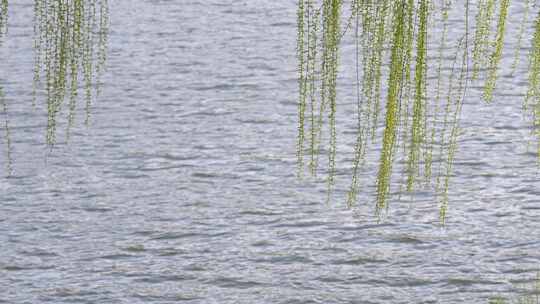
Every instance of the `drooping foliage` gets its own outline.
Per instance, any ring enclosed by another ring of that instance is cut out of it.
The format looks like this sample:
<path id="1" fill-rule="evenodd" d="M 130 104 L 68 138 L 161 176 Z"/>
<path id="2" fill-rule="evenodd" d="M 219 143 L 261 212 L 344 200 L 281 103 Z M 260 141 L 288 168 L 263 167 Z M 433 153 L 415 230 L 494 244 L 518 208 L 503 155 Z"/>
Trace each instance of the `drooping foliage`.
<path id="1" fill-rule="evenodd" d="M 6 169 L 7 175 L 10 175 L 12 171 L 11 164 L 11 146 L 10 127 L 8 115 L 8 107 L 2 87 L 0 83 L 0 113 L 3 118 L 2 127 L 3 131 L 7 162 L 6 160 Z M 0 0 L 0 47 L 2 46 L 3 38 L 7 31 L 8 7 L 8 0 Z"/>
<path id="2" fill-rule="evenodd" d="M 109 20 L 108 7 L 108 0 L 34 0 L 34 38 L 35 60 L 33 88 L 33 104 L 37 106 L 37 100 L 44 99 L 47 113 L 46 143 L 52 147 L 56 142 L 57 123 L 61 113 L 66 112 L 65 120 L 67 125 L 66 132 L 68 138 L 74 122 L 80 95 L 84 95 L 84 107 L 86 114 L 85 122 L 88 123 L 91 103 L 93 98 L 99 94 L 100 78 L 104 70 L 107 57 L 108 29 Z M 7 175 L 11 174 L 11 145 L 7 103 L 1 86 L 0 88 L 0 109 L 3 119 L 4 141 L 7 152 Z M 8 0 L 0 0 L 0 46 L 7 30 Z"/>
<path id="3" fill-rule="evenodd" d="M 496 0 L 480 0 L 478 3 L 478 12 L 476 16 L 476 26 L 474 38 L 474 43 L 472 52 L 473 62 L 473 79 L 477 78 L 480 71 L 480 68 L 488 65 L 487 57 L 489 57 L 490 41 L 490 35 L 492 28 L 492 22 L 496 4 Z"/>
<path id="4" fill-rule="evenodd" d="M 484 100 L 491 103 L 500 73 L 511 0 L 499 0 L 456 1 L 450 0 L 352 0 L 348 1 L 312 0 L 299 0 L 298 5 L 298 52 L 300 93 L 298 150 L 299 172 L 304 173 L 304 155 L 310 155 L 309 172 L 314 175 L 321 169 L 318 160 L 322 153 L 328 153 L 328 183 L 331 191 L 334 181 L 337 150 L 336 114 L 339 102 L 337 86 L 340 48 L 344 41 L 353 45 L 355 52 L 355 67 L 346 66 L 342 69 L 354 69 L 356 90 L 352 92 L 356 99 L 358 119 L 352 164 L 351 183 L 346 205 L 355 206 L 361 186 L 361 177 L 368 155 L 372 155 L 371 159 L 378 159 L 375 183 L 377 214 L 387 208 L 393 185 L 397 184 L 401 190 L 412 193 L 420 189 L 431 189 L 439 200 L 441 222 L 446 218 L 450 183 L 454 161 L 458 148 L 461 112 L 470 82 L 481 82 Z M 530 86 L 525 105 L 534 121 L 533 128 L 540 139 L 540 33 L 540 26 L 537 20 L 530 58 L 529 78 Z M 465 23 L 456 40 L 447 41 L 449 10 L 461 5 Z M 525 1 L 525 13 L 520 17 L 518 43 L 522 43 L 530 7 L 529 1 Z M 515 51 L 512 71 L 519 60 L 519 44 Z M 443 68 L 443 61 L 452 63 L 450 68 Z M 323 144 L 323 138 L 329 138 L 328 147 Z M 431 33 L 434 29 L 438 30 L 436 35 Z"/>
<path id="5" fill-rule="evenodd" d="M 493 96 L 493 91 L 495 88 L 497 77 L 499 64 L 502 57 L 506 24 L 507 20 L 508 8 L 511 0 L 500 0 L 500 8 L 495 40 L 494 45 L 494 50 L 489 58 L 488 71 L 488 76 L 485 87 L 484 92 L 484 98 L 487 102 L 491 102 Z"/>
<path id="6" fill-rule="evenodd" d="M 385 207 L 387 200 L 386 198 L 390 189 L 390 183 L 395 150 L 401 113 L 400 100 L 401 91 L 404 86 L 405 74 L 406 70 L 402 68 L 408 65 L 409 56 L 408 55 L 407 43 L 410 38 L 408 35 L 413 32 L 407 27 L 411 24 L 406 22 L 412 10 L 409 6 L 410 1 L 402 0 L 394 4 L 395 10 L 394 19 L 392 23 L 392 33 L 390 67 L 388 82 L 388 94 L 386 104 L 386 117 L 384 133 L 377 180 L 377 209 L 378 211 Z"/>
<path id="7" fill-rule="evenodd" d="M 538 160 L 540 163 L 540 12 L 535 20 L 535 28 L 532 42 L 529 66 L 529 87 L 524 105 L 524 108 L 533 125 L 533 131 L 538 139 Z"/>
<path id="8" fill-rule="evenodd" d="M 0 40 L 5 33 L 7 26 L 8 6 L 8 0 L 0 0 Z"/>
<path id="9" fill-rule="evenodd" d="M 46 102 L 48 116 L 46 138 L 47 144 L 52 146 L 56 142 L 57 120 L 67 100 L 67 137 L 74 122 L 80 91 L 84 92 L 86 116 L 86 124 L 88 122 L 93 92 L 99 92 L 99 80 L 106 61 L 108 32 L 108 0 L 35 0 L 34 8 L 35 16 L 34 28 L 35 36 L 34 42 L 35 54 L 34 85 L 34 102 L 36 102 L 40 89 L 43 88 Z"/>

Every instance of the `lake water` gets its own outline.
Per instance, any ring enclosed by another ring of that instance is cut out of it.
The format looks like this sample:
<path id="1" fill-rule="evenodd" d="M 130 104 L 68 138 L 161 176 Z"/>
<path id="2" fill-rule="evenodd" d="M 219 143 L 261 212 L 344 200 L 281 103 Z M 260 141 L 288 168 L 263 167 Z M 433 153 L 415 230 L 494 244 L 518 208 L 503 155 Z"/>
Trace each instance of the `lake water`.
<path id="1" fill-rule="evenodd" d="M 526 56 L 512 77 L 506 69 L 501 75 L 492 106 L 479 99 L 480 88 L 472 84 L 463 111 L 462 131 L 451 190 L 447 227 L 438 224 L 438 204 L 432 196 L 419 194 L 414 200 L 391 201 L 387 219 L 378 224 L 374 214 L 372 168 L 366 172 L 367 182 L 355 210 L 345 208 L 354 127 L 353 94 L 344 71 L 340 101 L 340 121 L 338 179 L 334 198 L 326 205 L 325 181 L 296 178 L 297 87 L 295 51 L 296 1 L 210 0 L 110 1 L 111 23 L 109 59 L 101 96 L 92 108 L 90 127 L 84 127 L 81 112 L 69 145 L 64 144 L 64 128 L 60 129 L 59 142 L 52 152 L 44 145 L 46 120 L 44 103 L 32 109 L 33 33 L 33 0 L 10 1 L 9 32 L 0 51 L 0 78 L 9 105 L 14 176 L 0 179 L 0 303 L 450 303 L 485 303 L 494 295 L 513 295 L 532 281 L 540 265 L 540 185 L 533 144 L 527 151 L 528 123 L 522 119 L 521 105 L 526 87 Z M 522 3 L 516 0 L 511 8 L 507 44 L 515 46 Z M 451 19 L 451 30 L 463 26 L 463 17 Z M 528 24 L 523 49 L 525 55 L 533 23 Z M 503 66 L 511 65 L 513 50 L 504 53 Z M 6 158 L 3 151 L 0 164 L 5 169 Z M 343 66 L 354 64 L 344 55 Z M 344 53 L 352 48 L 345 42 Z"/>

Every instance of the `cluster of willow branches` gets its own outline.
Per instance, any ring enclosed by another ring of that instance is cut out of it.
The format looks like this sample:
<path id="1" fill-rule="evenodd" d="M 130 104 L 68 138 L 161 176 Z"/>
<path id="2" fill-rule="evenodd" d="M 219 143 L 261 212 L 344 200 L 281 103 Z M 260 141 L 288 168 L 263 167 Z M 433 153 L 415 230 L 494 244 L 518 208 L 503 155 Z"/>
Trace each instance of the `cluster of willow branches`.
<path id="1" fill-rule="evenodd" d="M 429 0 L 351 0 L 346 3 L 342 0 L 299 0 L 298 5 L 298 25 L 299 117 L 297 153 L 300 175 L 308 164 L 310 174 L 316 175 L 321 151 L 328 151 L 328 184 L 330 193 L 334 183 L 336 163 L 336 93 L 340 48 L 343 38 L 351 34 L 355 45 L 356 98 L 358 123 L 351 184 L 347 201 L 349 206 L 355 205 L 360 185 L 360 175 L 365 166 L 366 153 L 375 150 L 379 158 L 376 184 L 376 209 L 378 214 L 387 208 L 398 160 L 402 162 L 400 187 L 412 193 L 420 186 L 433 188 L 440 201 L 440 218 L 443 222 L 447 212 L 449 182 L 457 149 L 460 115 L 469 81 L 482 81 L 484 89 L 483 97 L 487 103 L 491 102 L 498 77 L 503 50 L 510 0 L 479 0 L 475 1 Z M 540 19 L 537 20 L 530 58 L 530 87 L 525 104 L 534 121 L 534 127 L 540 138 Z M 462 6 L 465 17 L 464 31 L 456 41 L 447 43 L 449 11 L 456 5 Z M 442 72 L 445 50 L 451 45 L 458 45 L 453 49 L 451 71 L 446 74 Z M 530 8 L 528 0 L 517 44 L 521 43 Z M 439 29 L 436 43 L 438 49 L 428 48 L 434 35 L 429 34 L 434 29 Z M 520 45 L 517 45 L 514 66 L 518 64 Z M 438 58 L 428 65 L 427 58 Z M 437 54 L 428 57 L 428 49 Z M 474 4 L 476 16 L 471 13 Z M 329 142 L 323 143 L 323 138 L 329 138 Z"/>
<path id="2" fill-rule="evenodd" d="M 34 39 L 35 59 L 33 89 L 33 104 L 36 105 L 37 96 L 44 96 L 48 115 L 46 133 L 46 144 L 52 147 L 56 143 L 57 121 L 59 116 L 62 112 L 64 103 L 68 103 L 66 114 L 67 126 L 66 134 L 69 140 L 70 130 L 74 123 L 80 91 L 84 92 L 86 118 L 84 122 L 88 123 L 91 103 L 94 94 L 99 95 L 100 77 L 104 70 L 107 52 L 109 15 L 108 10 L 108 0 L 34 0 Z M 0 86 L 0 103 L 2 114 L 4 118 L 3 128 L 7 150 L 8 176 L 11 171 L 11 146 L 7 104 Z M 8 8 L 8 0 L 0 0 L 0 44 L 7 28 Z"/>
<path id="3" fill-rule="evenodd" d="M 106 58 L 108 27 L 108 0 L 35 0 L 34 10 L 35 14 L 34 28 L 35 36 L 34 42 L 35 54 L 34 85 L 34 98 L 42 84 L 45 90 L 48 118 L 46 140 L 47 144 L 54 145 L 56 141 L 57 118 L 62 108 L 64 101 L 69 99 L 68 104 L 68 119 L 67 137 L 74 121 L 80 82 L 85 95 L 86 123 L 88 123 L 93 87 L 99 93 L 99 78 L 103 70 Z"/>

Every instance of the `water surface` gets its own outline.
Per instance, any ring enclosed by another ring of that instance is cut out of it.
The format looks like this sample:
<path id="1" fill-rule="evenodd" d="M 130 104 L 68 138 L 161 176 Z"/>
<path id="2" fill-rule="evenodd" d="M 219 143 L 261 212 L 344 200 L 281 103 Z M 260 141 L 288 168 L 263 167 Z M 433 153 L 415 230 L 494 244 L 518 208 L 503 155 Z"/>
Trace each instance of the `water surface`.
<path id="1" fill-rule="evenodd" d="M 170 0 L 110 1 L 111 23 L 109 63 L 100 99 L 93 104 L 90 127 L 83 126 L 84 112 L 79 114 L 70 145 L 65 145 L 64 128 L 60 128 L 59 143 L 51 153 L 44 144 L 46 120 L 43 103 L 32 109 L 32 0 L 10 2 L 10 28 L 1 51 L 0 77 L 9 104 L 13 146 L 13 177 L 0 180 L 0 303 L 413 303 L 486 303 L 489 296 L 515 294 L 516 288 L 532 279 L 540 264 L 540 191 L 533 145 L 528 152 L 526 140 L 530 131 L 520 112 L 526 86 L 525 57 L 513 77 L 503 72 L 491 107 L 479 100 L 480 90 L 473 85 L 464 107 L 461 139 L 452 184 L 447 228 L 438 226 L 438 206 L 433 197 L 420 194 L 413 200 L 392 201 L 387 220 L 378 224 L 374 214 L 372 168 L 366 172 L 368 183 L 355 211 L 345 209 L 345 192 L 348 186 L 355 121 L 350 71 L 344 68 L 340 104 L 339 167 L 336 195 L 329 205 L 324 204 L 326 185 L 322 179 L 297 180 L 295 157 L 297 94 L 295 51 L 295 1 Z M 515 43 L 517 28 L 509 27 L 508 45 Z M 513 62 L 513 53 L 505 52 L 503 65 Z M 523 11 L 517 1 L 511 10 L 517 16 Z M 452 19 L 452 29 L 463 25 L 463 20 Z M 344 55 L 343 67 L 354 63 Z"/>

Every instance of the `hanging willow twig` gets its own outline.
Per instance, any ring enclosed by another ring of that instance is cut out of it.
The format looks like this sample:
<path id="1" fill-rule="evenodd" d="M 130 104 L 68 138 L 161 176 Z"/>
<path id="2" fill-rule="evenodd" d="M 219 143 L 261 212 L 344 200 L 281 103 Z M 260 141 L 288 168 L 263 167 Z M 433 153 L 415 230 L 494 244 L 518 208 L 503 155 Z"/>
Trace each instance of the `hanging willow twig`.
<path id="1" fill-rule="evenodd" d="M 12 174 L 12 148 L 10 132 L 10 127 L 7 100 L 6 102 L 5 97 L 1 83 L 0 86 L 0 111 L 4 119 L 2 126 L 4 135 L 4 139 L 6 154 L 6 175 L 8 176 Z M 7 31 L 8 7 L 8 0 L 0 0 L 0 47 L 2 46 L 3 38 Z"/>
<path id="2" fill-rule="evenodd" d="M 8 0 L 0 0 L 0 42 L 1 44 L 1 40 L 7 29 L 8 6 Z"/>
<path id="3" fill-rule="evenodd" d="M 4 119 L 2 127 L 4 132 L 4 139 L 6 154 L 6 175 L 9 176 L 13 173 L 12 163 L 12 150 L 11 135 L 9 118 L 8 111 L 8 107 L 2 87 L 0 85 L 0 111 Z"/>
<path id="4" fill-rule="evenodd" d="M 440 110 L 440 105 L 442 94 L 442 71 L 444 51 L 446 45 L 446 41 L 448 29 L 448 12 L 453 2 L 446 0 L 441 0 L 441 14 L 442 32 L 440 40 L 440 44 L 438 50 L 438 61 L 436 75 L 437 80 L 435 98 L 433 105 L 430 135 L 431 138 L 429 142 L 425 157 L 425 178 L 427 183 L 429 184 L 432 178 L 433 166 L 433 152 L 434 150 L 438 124 L 438 114 Z"/>
<path id="5" fill-rule="evenodd" d="M 414 84 L 415 94 L 414 98 L 412 124 L 410 140 L 410 146 L 407 164 L 408 179 L 407 180 L 407 189 L 409 192 L 413 190 L 413 186 L 415 179 L 419 174 L 419 165 L 421 153 L 421 149 L 424 145 L 426 137 L 426 117 L 425 119 L 427 105 L 426 90 L 426 82 L 427 68 L 426 64 L 427 54 L 427 26 L 429 10 L 429 4 L 427 0 L 420 0 L 419 9 L 419 23 L 415 70 L 415 77 Z"/>
<path id="6" fill-rule="evenodd" d="M 489 42 L 494 11 L 496 4 L 496 0 L 478 0 L 478 11 L 476 17 L 476 26 L 474 38 L 472 54 L 473 64 L 473 79 L 475 79 L 479 76 L 480 68 L 487 65 L 487 60 L 490 47 Z"/>
<path id="7" fill-rule="evenodd" d="M 538 140 L 538 161 L 540 164 L 540 12 L 537 16 L 535 23 L 535 29 L 532 41 L 531 52 L 529 60 L 529 87 L 524 104 L 524 109 L 532 121 L 533 129 L 532 129 Z"/>
<path id="8" fill-rule="evenodd" d="M 514 60 L 511 67 L 511 73 L 509 74 L 514 74 L 515 71 L 519 63 L 520 59 L 520 53 L 524 34 L 527 23 L 529 17 L 530 9 L 530 0 L 524 0 L 524 16 L 521 21 L 518 36 L 517 43 L 515 49 Z"/>
<path id="9" fill-rule="evenodd" d="M 489 59 L 488 76 L 485 86 L 484 91 L 484 98 L 487 102 L 491 102 L 493 97 L 493 91 L 495 87 L 498 76 L 498 71 L 502 55 L 504 43 L 505 31 L 507 19 L 508 9 L 511 0 L 501 0 L 500 5 L 499 15 L 494 45 L 494 49 Z"/>

